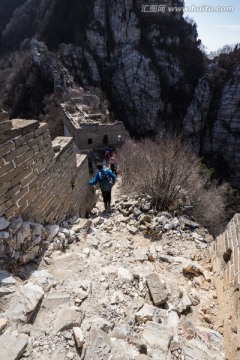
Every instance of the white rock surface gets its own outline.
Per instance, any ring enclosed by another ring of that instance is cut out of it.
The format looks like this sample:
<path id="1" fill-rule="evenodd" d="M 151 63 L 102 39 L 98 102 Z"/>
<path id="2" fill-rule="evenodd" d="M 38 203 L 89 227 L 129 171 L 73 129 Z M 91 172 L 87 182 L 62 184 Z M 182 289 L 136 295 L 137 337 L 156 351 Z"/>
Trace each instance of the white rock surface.
<path id="1" fill-rule="evenodd" d="M 83 318 L 83 314 L 82 311 L 77 308 L 65 306 L 58 312 L 56 319 L 54 323 L 54 330 L 55 334 L 56 334 L 65 330 L 67 330 L 80 326 Z"/>
<path id="2" fill-rule="evenodd" d="M 16 360 L 20 359 L 28 343 L 28 336 L 20 334 L 20 335 L 13 336 L 15 335 L 4 335 L 0 336 L 0 355 L 2 360 Z"/>
<path id="3" fill-rule="evenodd" d="M 78 349 L 81 349 L 84 343 L 84 338 L 83 333 L 81 329 L 82 328 L 77 327 L 73 327 L 73 334 L 75 339 L 76 345 Z"/>

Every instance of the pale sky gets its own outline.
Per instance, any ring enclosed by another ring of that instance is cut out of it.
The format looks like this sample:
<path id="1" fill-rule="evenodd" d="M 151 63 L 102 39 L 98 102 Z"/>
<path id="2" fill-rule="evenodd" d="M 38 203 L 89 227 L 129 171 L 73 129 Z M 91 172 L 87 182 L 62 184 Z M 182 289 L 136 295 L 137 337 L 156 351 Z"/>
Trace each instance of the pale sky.
<path id="1" fill-rule="evenodd" d="M 207 48 L 207 52 L 214 51 L 227 44 L 229 45 L 237 43 L 240 43 L 240 0 L 185 0 L 185 7 L 198 6 L 207 6 L 216 8 L 220 6 L 222 7 L 233 6 L 235 11 L 231 12 L 205 12 L 207 11 L 200 12 L 196 11 L 190 12 L 185 12 L 185 16 L 189 16 L 190 18 L 194 19 L 197 24 L 198 35 L 202 42 Z"/>

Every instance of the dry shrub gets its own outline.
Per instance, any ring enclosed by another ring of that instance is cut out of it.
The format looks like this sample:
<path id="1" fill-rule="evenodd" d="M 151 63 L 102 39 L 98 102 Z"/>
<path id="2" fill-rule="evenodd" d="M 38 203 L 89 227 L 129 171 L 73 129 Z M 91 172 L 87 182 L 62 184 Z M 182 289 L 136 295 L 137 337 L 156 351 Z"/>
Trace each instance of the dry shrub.
<path id="1" fill-rule="evenodd" d="M 199 223 L 208 228 L 213 235 L 217 235 L 222 232 L 226 224 L 227 219 L 226 208 L 226 192 L 224 186 L 218 186 L 215 181 L 210 181 L 211 173 L 206 170 L 204 171 L 200 168 L 195 176 L 190 177 L 186 187 L 187 188 L 189 200 L 192 206 L 191 210 L 190 215 L 193 215 L 195 219 L 197 219 Z"/>
<path id="2" fill-rule="evenodd" d="M 38 66 L 32 61 L 32 55 L 30 50 L 26 50 L 22 51 L 18 51 L 0 58 L 0 97 L 4 104 L 4 107 L 9 111 L 11 118 L 17 118 L 36 119 L 43 111 L 43 100 L 45 95 L 51 93 L 53 90 L 52 80 L 46 76 L 44 76 Z"/>
<path id="3" fill-rule="evenodd" d="M 121 163 L 122 179 L 123 190 L 127 193 L 131 194 L 136 193 L 147 194 L 151 196 L 153 205 L 155 209 L 160 211 L 169 210 L 177 205 L 187 205 L 191 215 L 214 234 L 218 233 L 225 218 L 225 204 L 223 192 L 215 184 L 210 182 L 208 173 L 201 171 L 201 160 L 195 155 L 191 151 L 185 143 L 180 139 L 176 137 L 170 138 L 166 135 L 157 138 L 153 141 L 148 139 L 140 142 L 136 142 L 130 141 L 124 144 L 118 155 Z M 185 194 L 185 199 L 183 204 L 183 194 Z"/>
<path id="4" fill-rule="evenodd" d="M 45 96 L 43 102 L 44 109 L 44 113 L 39 116 L 39 120 L 42 121 L 47 122 L 50 132 L 52 140 L 53 139 L 57 136 L 63 136 L 64 134 L 63 116 L 63 112 L 54 94 L 50 94 Z"/>

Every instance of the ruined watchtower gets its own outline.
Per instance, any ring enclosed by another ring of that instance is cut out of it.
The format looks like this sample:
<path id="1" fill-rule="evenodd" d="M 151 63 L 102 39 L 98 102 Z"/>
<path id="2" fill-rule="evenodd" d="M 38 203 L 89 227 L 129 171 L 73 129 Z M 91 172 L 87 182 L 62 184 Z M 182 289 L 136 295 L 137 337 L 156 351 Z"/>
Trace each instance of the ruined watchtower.
<path id="1" fill-rule="evenodd" d="M 99 98 L 92 94 L 85 94 L 82 96 L 77 98 L 73 98 L 62 104 L 65 135 L 73 137 L 75 144 L 79 150 L 87 150 L 89 149 L 100 150 L 111 144 L 112 146 L 116 146 L 125 141 L 129 138 L 123 123 L 119 121 L 111 119 L 110 113 L 106 108 L 106 112 L 99 111 Z"/>

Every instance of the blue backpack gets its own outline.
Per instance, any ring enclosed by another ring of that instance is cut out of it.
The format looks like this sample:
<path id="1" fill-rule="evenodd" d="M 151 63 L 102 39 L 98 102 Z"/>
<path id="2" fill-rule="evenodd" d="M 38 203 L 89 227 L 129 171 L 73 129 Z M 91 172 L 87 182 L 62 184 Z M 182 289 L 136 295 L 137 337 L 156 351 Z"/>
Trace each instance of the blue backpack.
<path id="1" fill-rule="evenodd" d="M 110 177 L 107 173 L 108 172 L 104 170 L 104 172 L 99 172 L 100 182 L 100 186 L 101 190 L 105 192 L 110 191 L 113 185 L 112 179 Z"/>

